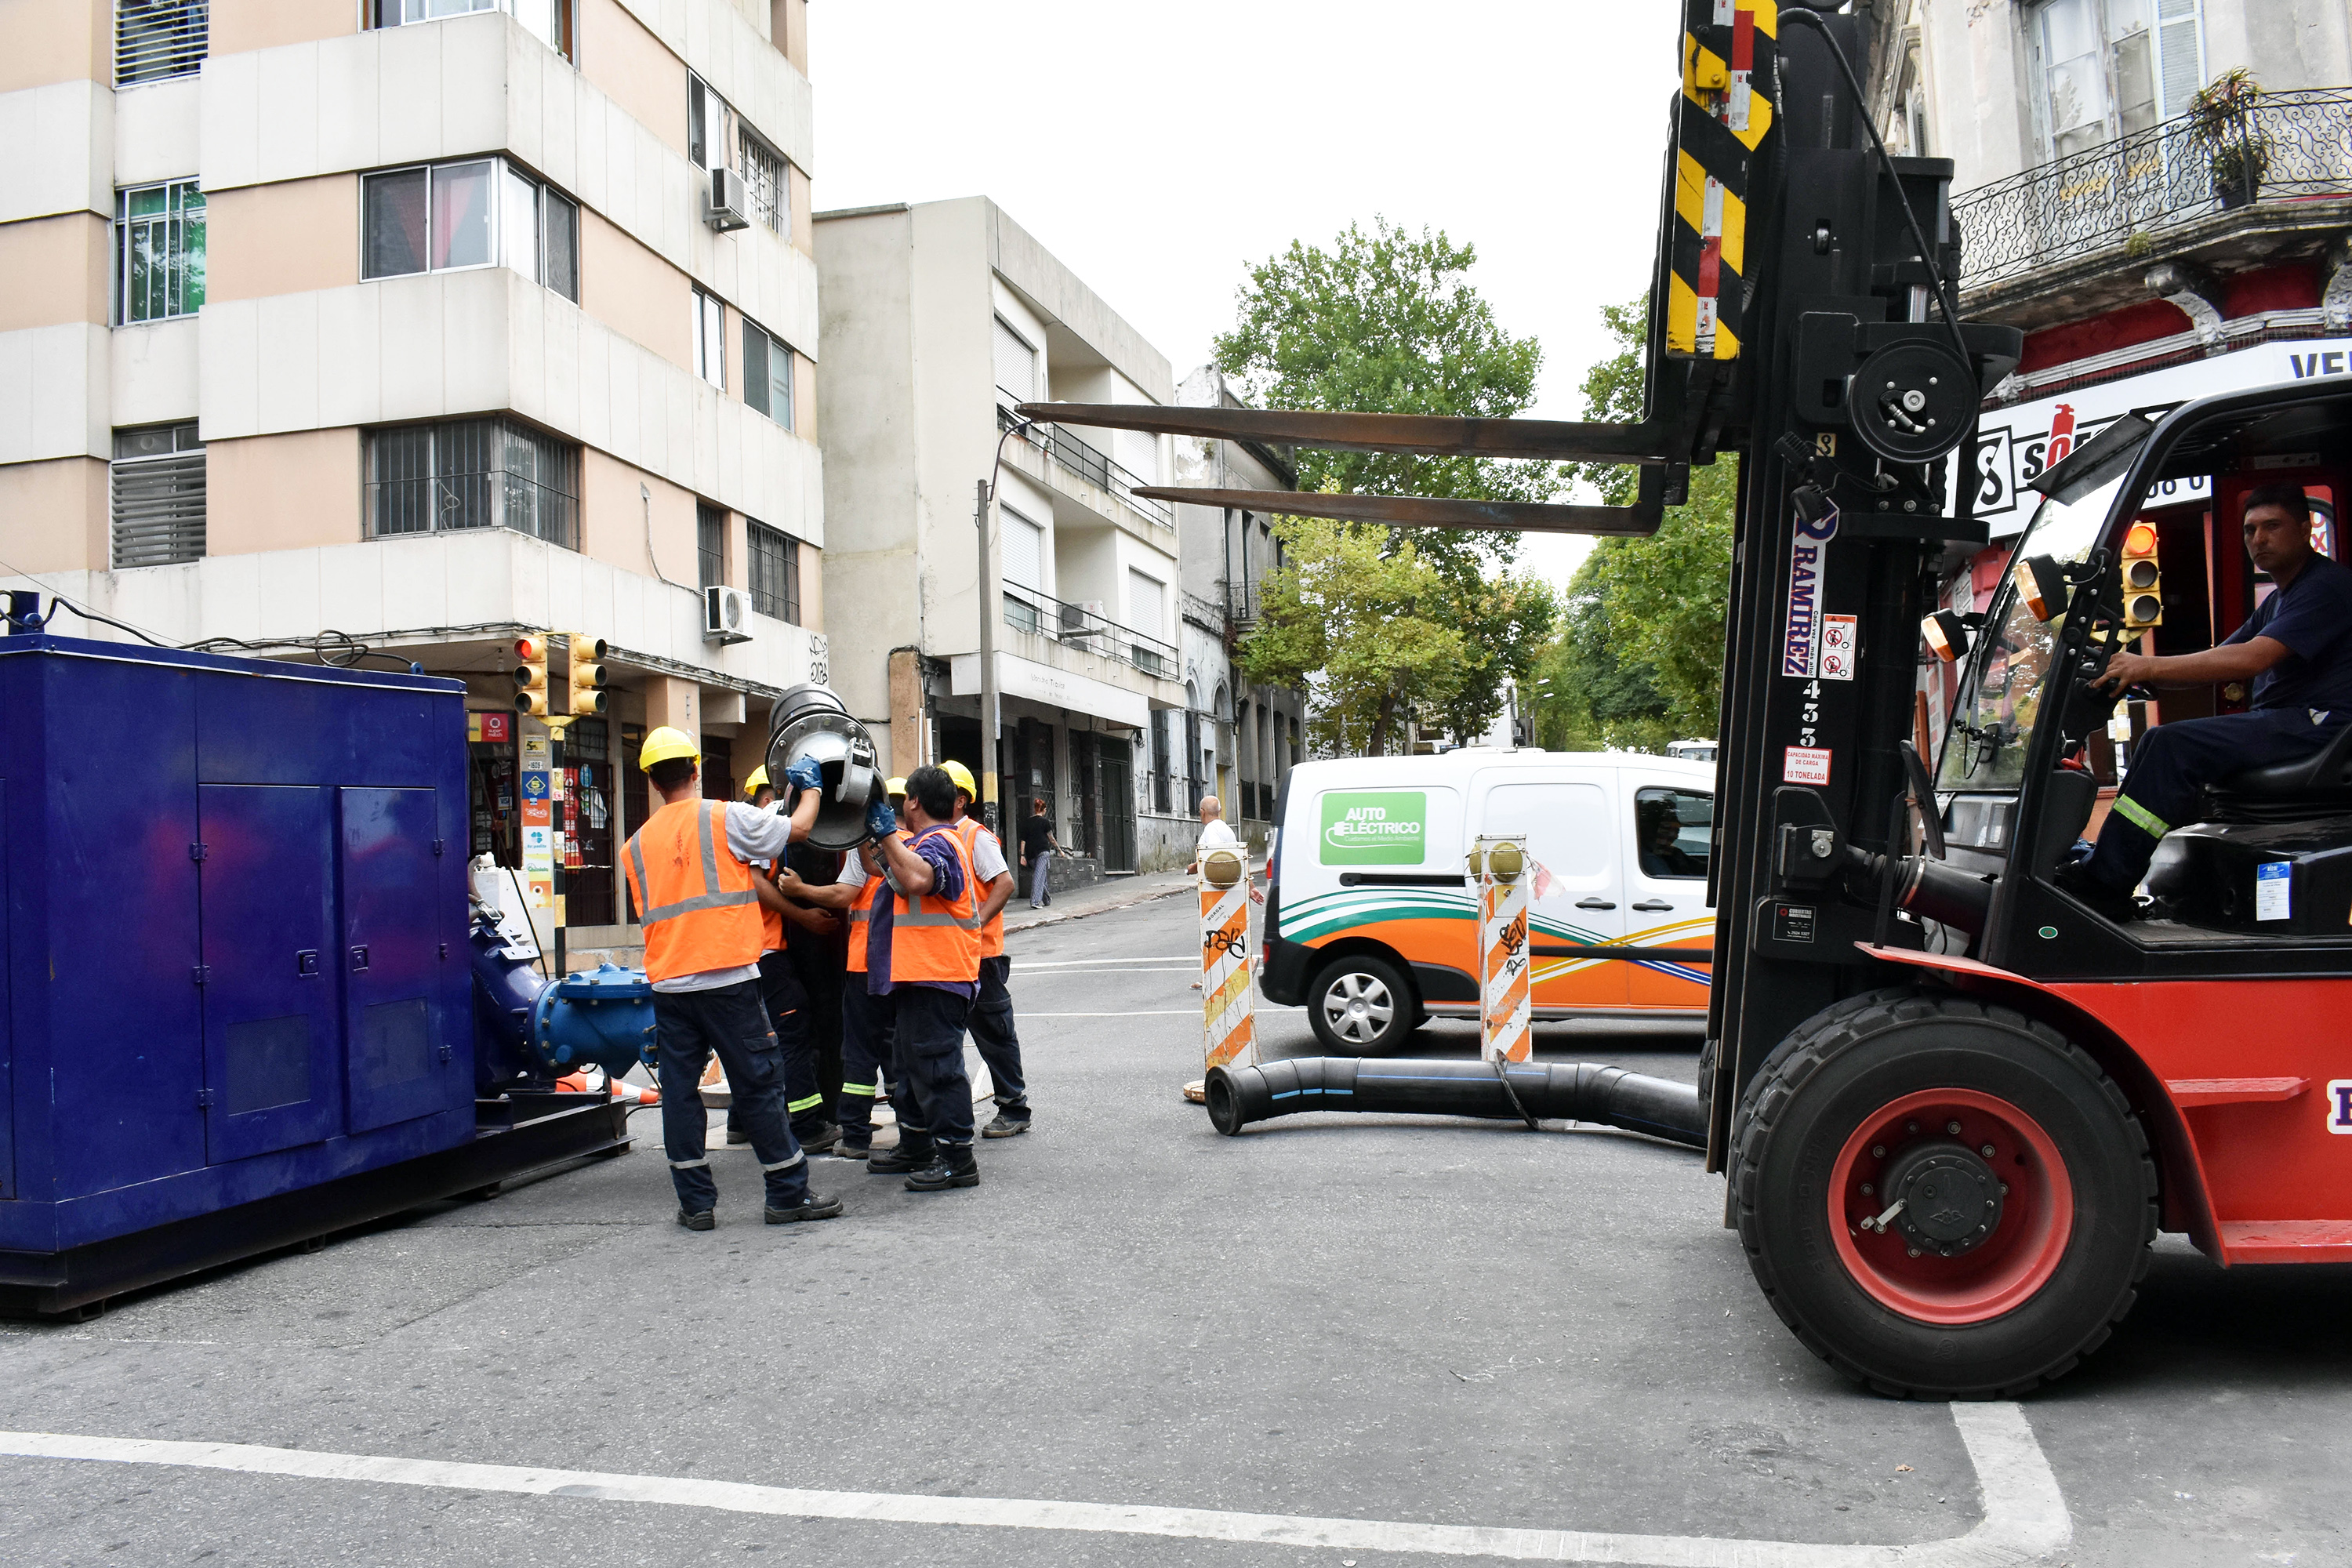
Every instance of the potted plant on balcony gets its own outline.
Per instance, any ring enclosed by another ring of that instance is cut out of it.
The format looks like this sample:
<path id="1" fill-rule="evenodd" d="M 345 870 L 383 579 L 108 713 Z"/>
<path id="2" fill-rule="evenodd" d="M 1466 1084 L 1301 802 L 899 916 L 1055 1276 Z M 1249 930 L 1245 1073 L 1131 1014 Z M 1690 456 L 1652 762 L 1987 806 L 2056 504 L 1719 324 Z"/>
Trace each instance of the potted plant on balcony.
<path id="1" fill-rule="evenodd" d="M 2268 135 L 2258 127 L 2255 112 L 2262 89 L 2243 67 L 2225 72 L 2191 97 L 2185 115 L 2189 138 L 2207 154 L 2213 195 L 2224 209 L 2251 204 L 2258 194 L 2270 160 L 2271 146 Z"/>

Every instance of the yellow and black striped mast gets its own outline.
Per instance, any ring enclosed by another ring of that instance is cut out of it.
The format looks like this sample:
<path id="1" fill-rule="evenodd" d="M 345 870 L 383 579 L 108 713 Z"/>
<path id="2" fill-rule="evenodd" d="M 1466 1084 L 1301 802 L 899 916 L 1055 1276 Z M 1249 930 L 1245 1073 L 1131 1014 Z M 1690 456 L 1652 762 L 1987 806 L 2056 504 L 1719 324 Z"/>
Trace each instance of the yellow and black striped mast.
<path id="1" fill-rule="evenodd" d="M 1674 216 L 1667 288 L 1665 347 L 1672 356 L 1727 361 L 1738 359 L 1744 342 L 1748 208 L 1760 145 L 1774 123 L 1774 64 L 1778 23 L 1776 0 L 1685 0 L 1681 93 L 1677 103 L 1674 180 Z"/>

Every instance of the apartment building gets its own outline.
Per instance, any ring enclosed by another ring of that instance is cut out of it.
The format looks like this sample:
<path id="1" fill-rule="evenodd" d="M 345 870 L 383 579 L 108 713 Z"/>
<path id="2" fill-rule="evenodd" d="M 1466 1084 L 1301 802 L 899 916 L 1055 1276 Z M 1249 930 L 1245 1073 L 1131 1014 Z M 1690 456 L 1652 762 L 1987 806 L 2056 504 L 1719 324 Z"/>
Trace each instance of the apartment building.
<path id="1" fill-rule="evenodd" d="M 352 641 L 469 684 L 476 850 L 526 873 L 544 923 L 617 920 L 612 848 L 646 810 L 633 756 L 646 727 L 670 723 L 704 738 L 709 794 L 730 793 L 763 752 L 767 705 L 783 688 L 826 673 L 820 566 L 824 507 L 816 436 L 817 279 L 808 195 L 812 131 L 803 0 L 10 0 L 0 16 L 0 582 L 54 592 L 161 641 L 298 659 L 352 658 Z M 610 708 L 555 736 L 514 710 L 513 638 L 551 629 L 607 638 Z M 129 636 L 67 613 L 56 628 L 69 635 Z"/>
<path id="2" fill-rule="evenodd" d="M 1955 546 L 1946 556 L 1945 603 L 1964 613 L 1986 609 L 2038 499 L 2029 483 L 2066 451 L 2125 413 L 2158 414 L 2193 397 L 2279 381 L 2352 374 L 2352 14 L 2340 0 L 1899 0 L 1873 13 L 1873 111 L 1893 151 L 1953 161 L 1952 215 L 1963 242 L 1959 297 L 1965 316 L 2021 326 L 2028 335 L 2021 363 L 1985 402 L 1971 499 L 1992 531 L 1990 548 Z M 2168 481 L 2146 512 L 2173 560 L 2240 560 L 2236 519 L 2215 517 L 2209 480 Z M 2171 573 L 2157 652 L 2206 647 L 2237 626 L 2267 584 L 2256 580 L 2237 595 Z M 2194 717 L 2209 694 L 2168 691 L 2161 703 L 2130 703 L 2130 733 L 2162 717 Z M 2346 556 L 2336 497 L 2315 487 L 2322 547 Z M 1939 742 L 1948 688 L 1928 672 L 1930 737 Z M 2101 737 L 2092 758 L 2112 793 L 2117 754 Z"/>
<path id="3" fill-rule="evenodd" d="M 1235 662 L 1240 643 L 1261 616 L 1265 578 L 1284 562 L 1268 513 L 1185 504 L 1176 506 L 1180 542 L 1184 709 L 1160 715 L 1150 746 L 1150 794 L 1143 824 L 1147 869 L 1181 866 L 1191 860 L 1201 795 L 1215 794 L 1236 831 L 1260 851 L 1265 847 L 1280 786 L 1302 754 L 1304 697 L 1297 689 L 1252 684 Z M 1184 438 L 1172 442 L 1175 483 L 1189 487 L 1278 490 L 1297 489 L 1297 473 L 1287 448 L 1260 442 Z M 1193 370 L 1178 387 L 1175 402 L 1189 406 L 1240 408 L 1246 405 L 1213 365 Z"/>
<path id="4" fill-rule="evenodd" d="M 1175 393 L 1167 359 L 993 203 L 977 198 L 820 213 L 815 220 L 825 372 L 817 392 L 826 439 L 825 510 L 856 529 L 827 558 L 829 594 L 845 608 L 833 626 L 833 681 L 855 712 L 886 734 L 892 773 L 951 757 L 982 771 L 981 616 L 991 619 L 1000 696 L 999 767 L 1009 800 L 1047 799 L 1060 842 L 1076 854 L 1055 867 L 1056 882 L 1137 869 L 1139 802 L 1150 798 L 1145 763 L 1157 713 L 1186 707 L 1175 644 L 1178 532 L 1172 507 L 1138 493 L 1163 474 L 1165 439 L 1134 433 L 1020 424 L 1013 407 L 1032 400 L 1167 404 Z M 994 482 L 996 500 L 984 549 L 976 521 L 981 487 Z"/>

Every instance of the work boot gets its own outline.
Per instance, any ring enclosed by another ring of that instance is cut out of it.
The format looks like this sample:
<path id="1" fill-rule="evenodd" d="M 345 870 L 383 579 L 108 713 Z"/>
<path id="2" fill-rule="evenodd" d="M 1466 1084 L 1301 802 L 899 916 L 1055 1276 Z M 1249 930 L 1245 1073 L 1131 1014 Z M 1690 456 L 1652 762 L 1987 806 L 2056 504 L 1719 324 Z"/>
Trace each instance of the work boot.
<path id="1" fill-rule="evenodd" d="M 677 1215 L 677 1223 L 687 1229 L 697 1231 L 709 1231 L 715 1228 L 715 1212 L 711 1210 L 690 1212 L 681 1208 Z"/>
<path id="2" fill-rule="evenodd" d="M 2095 879 L 2084 863 L 2069 861 L 2059 865 L 2053 879 L 2059 888 L 2111 922 L 2118 925 L 2128 924 L 2141 918 L 2141 910 L 2130 892 L 2114 890 Z"/>
<path id="3" fill-rule="evenodd" d="M 804 1152 L 812 1155 L 831 1152 L 842 1142 L 844 1134 L 840 1124 L 826 1121 L 808 1135 L 799 1137 L 798 1141 Z"/>
<path id="4" fill-rule="evenodd" d="M 785 1209 L 768 1205 L 764 1210 L 765 1223 L 774 1225 L 826 1219 L 840 1215 L 844 1211 L 844 1205 L 838 1197 L 812 1192 L 801 1205 Z"/>
<path id="5" fill-rule="evenodd" d="M 834 1157 L 863 1163 L 869 1159 L 871 1152 L 871 1135 L 858 1136 L 845 1132 L 828 1152 Z"/>
<path id="6" fill-rule="evenodd" d="M 867 1166 L 868 1173 L 903 1173 L 921 1169 L 930 1163 L 934 1157 L 933 1143 L 929 1134 L 909 1134 L 902 1132 L 898 1146 L 889 1150 L 876 1149 L 871 1152 Z"/>
<path id="7" fill-rule="evenodd" d="M 982 1130 L 982 1136 L 991 1139 L 1003 1139 L 1017 1136 L 1029 1131 L 1031 1127 L 1030 1109 L 1024 1105 L 1004 1107 Z"/>
<path id="8" fill-rule="evenodd" d="M 730 1146 L 748 1144 L 751 1141 L 751 1135 L 748 1131 L 730 1124 L 726 1130 L 725 1136 L 726 1143 Z"/>
<path id="9" fill-rule="evenodd" d="M 911 1191 L 940 1191 L 954 1187 L 971 1187 L 978 1185 L 980 1178 L 972 1146 L 966 1144 L 940 1144 L 932 1159 L 925 1165 L 909 1173 L 904 1184 Z"/>

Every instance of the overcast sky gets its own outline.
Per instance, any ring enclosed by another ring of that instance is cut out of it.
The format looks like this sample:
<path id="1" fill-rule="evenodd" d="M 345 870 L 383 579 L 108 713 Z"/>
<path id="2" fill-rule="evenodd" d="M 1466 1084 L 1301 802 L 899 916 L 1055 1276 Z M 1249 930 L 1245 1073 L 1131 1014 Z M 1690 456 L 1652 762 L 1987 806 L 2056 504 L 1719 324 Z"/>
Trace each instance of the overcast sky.
<path id="1" fill-rule="evenodd" d="M 988 195 L 1167 355 L 1178 378 L 1208 359 L 1213 334 L 1230 326 L 1244 268 L 1301 238 L 1317 243 L 1376 215 L 1476 245 L 1473 278 L 1511 332 L 1536 335 L 1546 352 L 1535 415 L 1578 418 L 1584 370 L 1605 352 L 1597 308 L 1641 294 L 1650 268 L 1669 103 L 1675 89 L 1679 8 L 1669 0 L 1458 0 L 1445 6 L 1373 0 L 811 0 L 811 65 L 816 108 L 817 209 Z M 1534 540 L 1525 558 L 1564 583 L 1586 542 Z"/>

